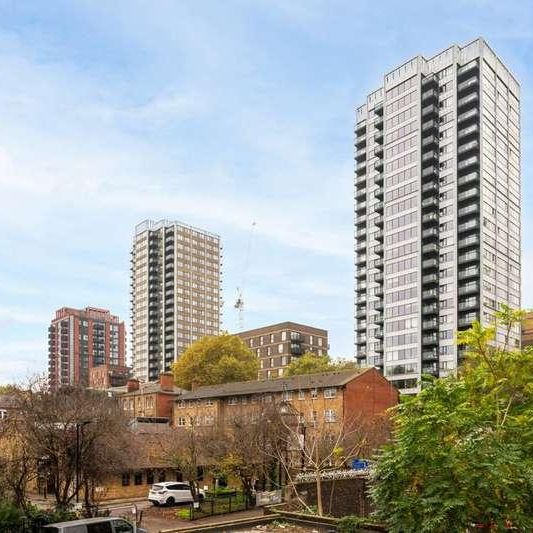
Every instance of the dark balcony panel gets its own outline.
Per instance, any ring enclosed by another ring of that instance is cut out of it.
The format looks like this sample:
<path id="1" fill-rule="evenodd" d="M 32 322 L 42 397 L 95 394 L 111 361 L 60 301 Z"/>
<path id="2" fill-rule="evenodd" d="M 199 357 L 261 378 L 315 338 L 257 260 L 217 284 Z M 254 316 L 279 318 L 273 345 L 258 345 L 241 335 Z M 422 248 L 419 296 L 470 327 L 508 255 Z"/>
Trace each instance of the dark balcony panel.
<path id="1" fill-rule="evenodd" d="M 479 66 L 476 59 L 462 66 L 458 67 L 457 72 L 457 76 L 462 81 L 468 77 L 479 71 Z"/>
<path id="2" fill-rule="evenodd" d="M 458 218 L 468 217 L 473 215 L 479 213 L 479 206 L 477 202 L 470 204 L 460 208 L 457 213 Z"/>
<path id="3" fill-rule="evenodd" d="M 467 155 L 471 152 L 479 151 L 479 142 L 476 138 L 467 142 L 458 145 L 457 154 L 458 152 L 459 160 L 461 163 Z"/>
<path id="4" fill-rule="evenodd" d="M 383 132 L 381 131 L 376 131 L 376 132 L 374 136 L 374 141 L 379 144 L 381 144 L 383 141 Z"/>
<path id="5" fill-rule="evenodd" d="M 438 208 L 438 198 L 434 196 L 423 199 L 421 205 L 423 209 L 426 209 L 430 208 L 433 209 Z"/>
<path id="6" fill-rule="evenodd" d="M 478 278 L 480 274 L 480 270 L 478 266 L 476 265 L 477 266 L 472 266 L 462 270 L 459 270 L 458 275 L 458 279 L 460 280 L 464 280 L 472 278 Z"/>
<path id="7" fill-rule="evenodd" d="M 457 135 L 459 142 L 464 141 L 473 136 L 479 134 L 479 124 L 475 123 L 459 130 Z"/>
<path id="8" fill-rule="evenodd" d="M 457 181 L 458 187 L 462 187 L 468 185 L 474 184 L 479 181 L 479 174 L 476 170 L 467 174 L 460 176 Z"/>
<path id="9" fill-rule="evenodd" d="M 422 134 L 430 134 L 433 132 L 437 131 L 439 126 L 438 121 L 434 118 L 432 118 L 424 121 L 421 126 Z"/>
<path id="10" fill-rule="evenodd" d="M 435 166 L 431 167 L 427 167 L 422 170 L 422 177 L 424 180 L 428 178 L 435 179 L 438 175 L 438 168 Z"/>
<path id="11" fill-rule="evenodd" d="M 439 143 L 439 139 L 438 138 L 435 134 L 430 134 L 432 135 L 425 136 L 422 140 L 422 147 L 425 149 L 437 147 Z"/>
<path id="12" fill-rule="evenodd" d="M 381 186 L 383 185 L 384 177 L 382 173 L 378 174 L 377 174 L 374 179 L 374 183 L 379 186 Z"/>
<path id="13" fill-rule="evenodd" d="M 374 169 L 379 172 L 382 172 L 383 168 L 383 161 L 381 160 L 376 160 L 374 164 Z"/>
<path id="14" fill-rule="evenodd" d="M 423 284 L 426 285 L 438 284 L 439 280 L 439 278 L 438 274 L 427 274 L 423 276 L 422 281 Z"/>
<path id="15" fill-rule="evenodd" d="M 438 114 L 438 107 L 436 104 L 432 103 L 428 105 L 427 105 L 422 108 L 422 118 L 423 120 L 427 118 Z"/>
<path id="16" fill-rule="evenodd" d="M 478 76 L 474 74 L 473 76 L 458 84 L 457 88 L 457 92 L 459 96 L 464 94 L 473 90 L 477 90 L 479 86 L 479 80 Z"/>
<path id="17" fill-rule="evenodd" d="M 366 134 L 361 134 L 363 135 L 357 136 L 355 144 L 356 148 L 358 149 L 363 147 L 366 146 L 367 138 Z"/>
<path id="18" fill-rule="evenodd" d="M 356 187 L 359 188 L 357 189 L 363 188 L 366 186 L 366 182 L 367 180 L 366 175 L 362 175 L 362 176 L 357 177 L 354 182 Z"/>
<path id="19" fill-rule="evenodd" d="M 358 137 L 366 132 L 366 121 L 359 122 L 356 126 L 355 132 Z"/>
<path id="20" fill-rule="evenodd" d="M 468 110 L 458 115 L 457 122 L 457 123 L 461 125 L 461 127 L 466 127 L 467 124 L 474 121 L 477 121 L 479 116 L 479 111 L 477 107 Z"/>
<path id="21" fill-rule="evenodd" d="M 377 129 L 382 130 L 383 128 L 383 117 L 377 117 L 374 122 L 374 127 Z"/>
<path id="22" fill-rule="evenodd" d="M 374 155 L 379 158 L 382 158 L 383 154 L 383 147 L 381 146 L 377 146 L 374 151 Z"/>
<path id="23" fill-rule="evenodd" d="M 429 244 L 424 244 L 422 247 L 422 253 L 425 255 L 438 254 L 439 252 L 439 245 L 436 243 L 427 243 Z"/>
<path id="24" fill-rule="evenodd" d="M 379 116 L 382 116 L 383 114 L 383 102 L 379 102 L 381 103 L 376 104 L 374 108 L 374 113 Z"/>
<path id="25" fill-rule="evenodd" d="M 458 250 L 462 250 L 466 248 L 475 247 L 479 246 L 480 240 L 478 234 L 474 234 L 467 237 L 458 240 Z"/>
<path id="26" fill-rule="evenodd" d="M 463 223 L 459 224 L 457 229 L 458 233 L 468 233 L 479 230 L 479 220 L 476 218 Z"/>
<path id="27" fill-rule="evenodd" d="M 367 155 L 366 149 L 365 148 L 361 148 L 356 151 L 356 154 L 355 158 L 358 163 L 364 161 Z"/>
<path id="28" fill-rule="evenodd" d="M 438 269 L 439 265 L 439 261 L 435 258 L 430 258 L 432 259 L 426 259 L 422 261 L 422 268 L 425 270 L 431 270 Z"/>
<path id="29" fill-rule="evenodd" d="M 479 101 L 479 97 L 477 92 L 470 94 L 465 96 L 458 99 L 457 104 L 459 113 L 465 110 L 470 108 L 475 105 L 478 105 Z"/>
<path id="30" fill-rule="evenodd" d="M 439 238 L 439 232 L 437 228 L 435 227 L 429 227 L 431 228 L 424 229 L 422 232 L 422 239 L 426 241 L 433 241 Z"/>
<path id="31" fill-rule="evenodd" d="M 439 93 L 435 87 L 430 87 L 422 93 L 421 99 L 422 101 L 422 105 L 425 105 L 437 101 Z"/>
<path id="32" fill-rule="evenodd" d="M 470 200 L 475 198 L 479 198 L 479 193 L 480 195 L 479 189 L 476 187 L 472 187 L 472 188 L 464 190 L 458 194 L 457 199 L 459 203 Z"/>

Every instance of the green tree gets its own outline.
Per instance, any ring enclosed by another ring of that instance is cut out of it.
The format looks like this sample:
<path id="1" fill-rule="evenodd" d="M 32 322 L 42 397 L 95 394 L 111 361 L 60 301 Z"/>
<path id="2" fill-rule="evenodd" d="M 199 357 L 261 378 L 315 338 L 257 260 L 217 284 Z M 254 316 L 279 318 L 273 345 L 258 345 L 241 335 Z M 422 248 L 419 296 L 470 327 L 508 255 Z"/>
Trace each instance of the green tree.
<path id="1" fill-rule="evenodd" d="M 259 367 L 257 359 L 238 336 L 225 333 L 219 336 L 203 337 L 188 347 L 173 366 L 174 378 L 177 386 L 190 390 L 192 386 L 211 385 L 239 381 L 243 381 L 256 379 Z"/>
<path id="2" fill-rule="evenodd" d="M 356 368 L 357 364 L 353 361 L 341 360 L 334 361 L 327 355 L 318 355 L 311 352 L 306 352 L 300 357 L 294 358 L 288 366 L 285 375 L 290 376 L 328 372 L 352 368 Z"/>
<path id="3" fill-rule="evenodd" d="M 503 307 L 497 318 L 508 336 L 502 347 L 493 346 L 495 328 L 474 323 L 471 329 L 457 334 L 459 344 L 468 346 L 466 359 L 457 376 L 440 379 L 427 378 L 421 393 L 402 402 L 394 414 L 395 432 L 393 442 L 383 450 L 374 469 L 371 493 L 375 504 L 377 516 L 388 525 L 391 532 L 463 532 L 474 523 L 500 531 L 511 525 L 519 531 L 530 531 L 533 527 L 533 379 L 533 350 L 510 350 L 509 333 L 520 324 L 522 313 Z"/>

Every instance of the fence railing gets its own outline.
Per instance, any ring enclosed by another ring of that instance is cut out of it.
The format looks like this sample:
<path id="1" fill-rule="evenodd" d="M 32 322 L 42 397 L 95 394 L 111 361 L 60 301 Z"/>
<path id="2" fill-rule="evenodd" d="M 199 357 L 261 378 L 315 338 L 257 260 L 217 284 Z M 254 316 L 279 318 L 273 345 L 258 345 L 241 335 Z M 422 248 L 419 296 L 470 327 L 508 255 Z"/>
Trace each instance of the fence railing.
<path id="1" fill-rule="evenodd" d="M 188 508 L 178 511 L 179 516 L 193 520 L 210 516 L 226 514 L 250 509 L 255 507 L 255 498 L 251 500 L 247 497 L 245 493 L 241 491 L 237 491 L 214 495 L 207 495 L 204 499 L 199 502 L 191 503 Z M 188 516 L 184 516 L 188 513 Z"/>

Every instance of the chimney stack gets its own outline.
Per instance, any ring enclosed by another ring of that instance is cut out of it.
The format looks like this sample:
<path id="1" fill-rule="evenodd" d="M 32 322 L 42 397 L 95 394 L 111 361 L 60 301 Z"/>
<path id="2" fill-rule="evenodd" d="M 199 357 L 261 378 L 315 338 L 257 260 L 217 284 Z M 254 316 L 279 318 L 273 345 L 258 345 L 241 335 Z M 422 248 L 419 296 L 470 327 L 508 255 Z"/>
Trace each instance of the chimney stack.
<path id="1" fill-rule="evenodd" d="M 139 380 L 134 378 L 130 378 L 132 379 L 128 379 L 127 384 L 127 391 L 128 393 L 136 391 L 140 390 L 139 389 Z"/>
<path id="2" fill-rule="evenodd" d="M 161 390 L 164 391 L 169 392 L 173 392 L 174 390 L 174 377 L 172 373 L 170 372 L 166 372 L 160 374 L 159 382 Z"/>

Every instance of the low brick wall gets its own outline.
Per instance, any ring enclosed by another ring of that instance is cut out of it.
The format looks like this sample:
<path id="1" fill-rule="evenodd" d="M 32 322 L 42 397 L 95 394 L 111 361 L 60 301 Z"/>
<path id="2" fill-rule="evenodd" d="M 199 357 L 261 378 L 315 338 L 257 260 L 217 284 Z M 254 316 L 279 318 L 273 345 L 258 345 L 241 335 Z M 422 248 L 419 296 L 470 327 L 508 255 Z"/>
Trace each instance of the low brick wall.
<path id="1" fill-rule="evenodd" d="M 324 513 L 336 517 L 341 517 L 349 515 L 365 516 L 369 516 L 372 511 L 371 501 L 367 493 L 367 479 L 363 477 L 354 478 L 322 481 L 322 501 Z M 312 482 L 297 483 L 299 496 L 309 505 L 317 505 L 316 484 Z"/>

